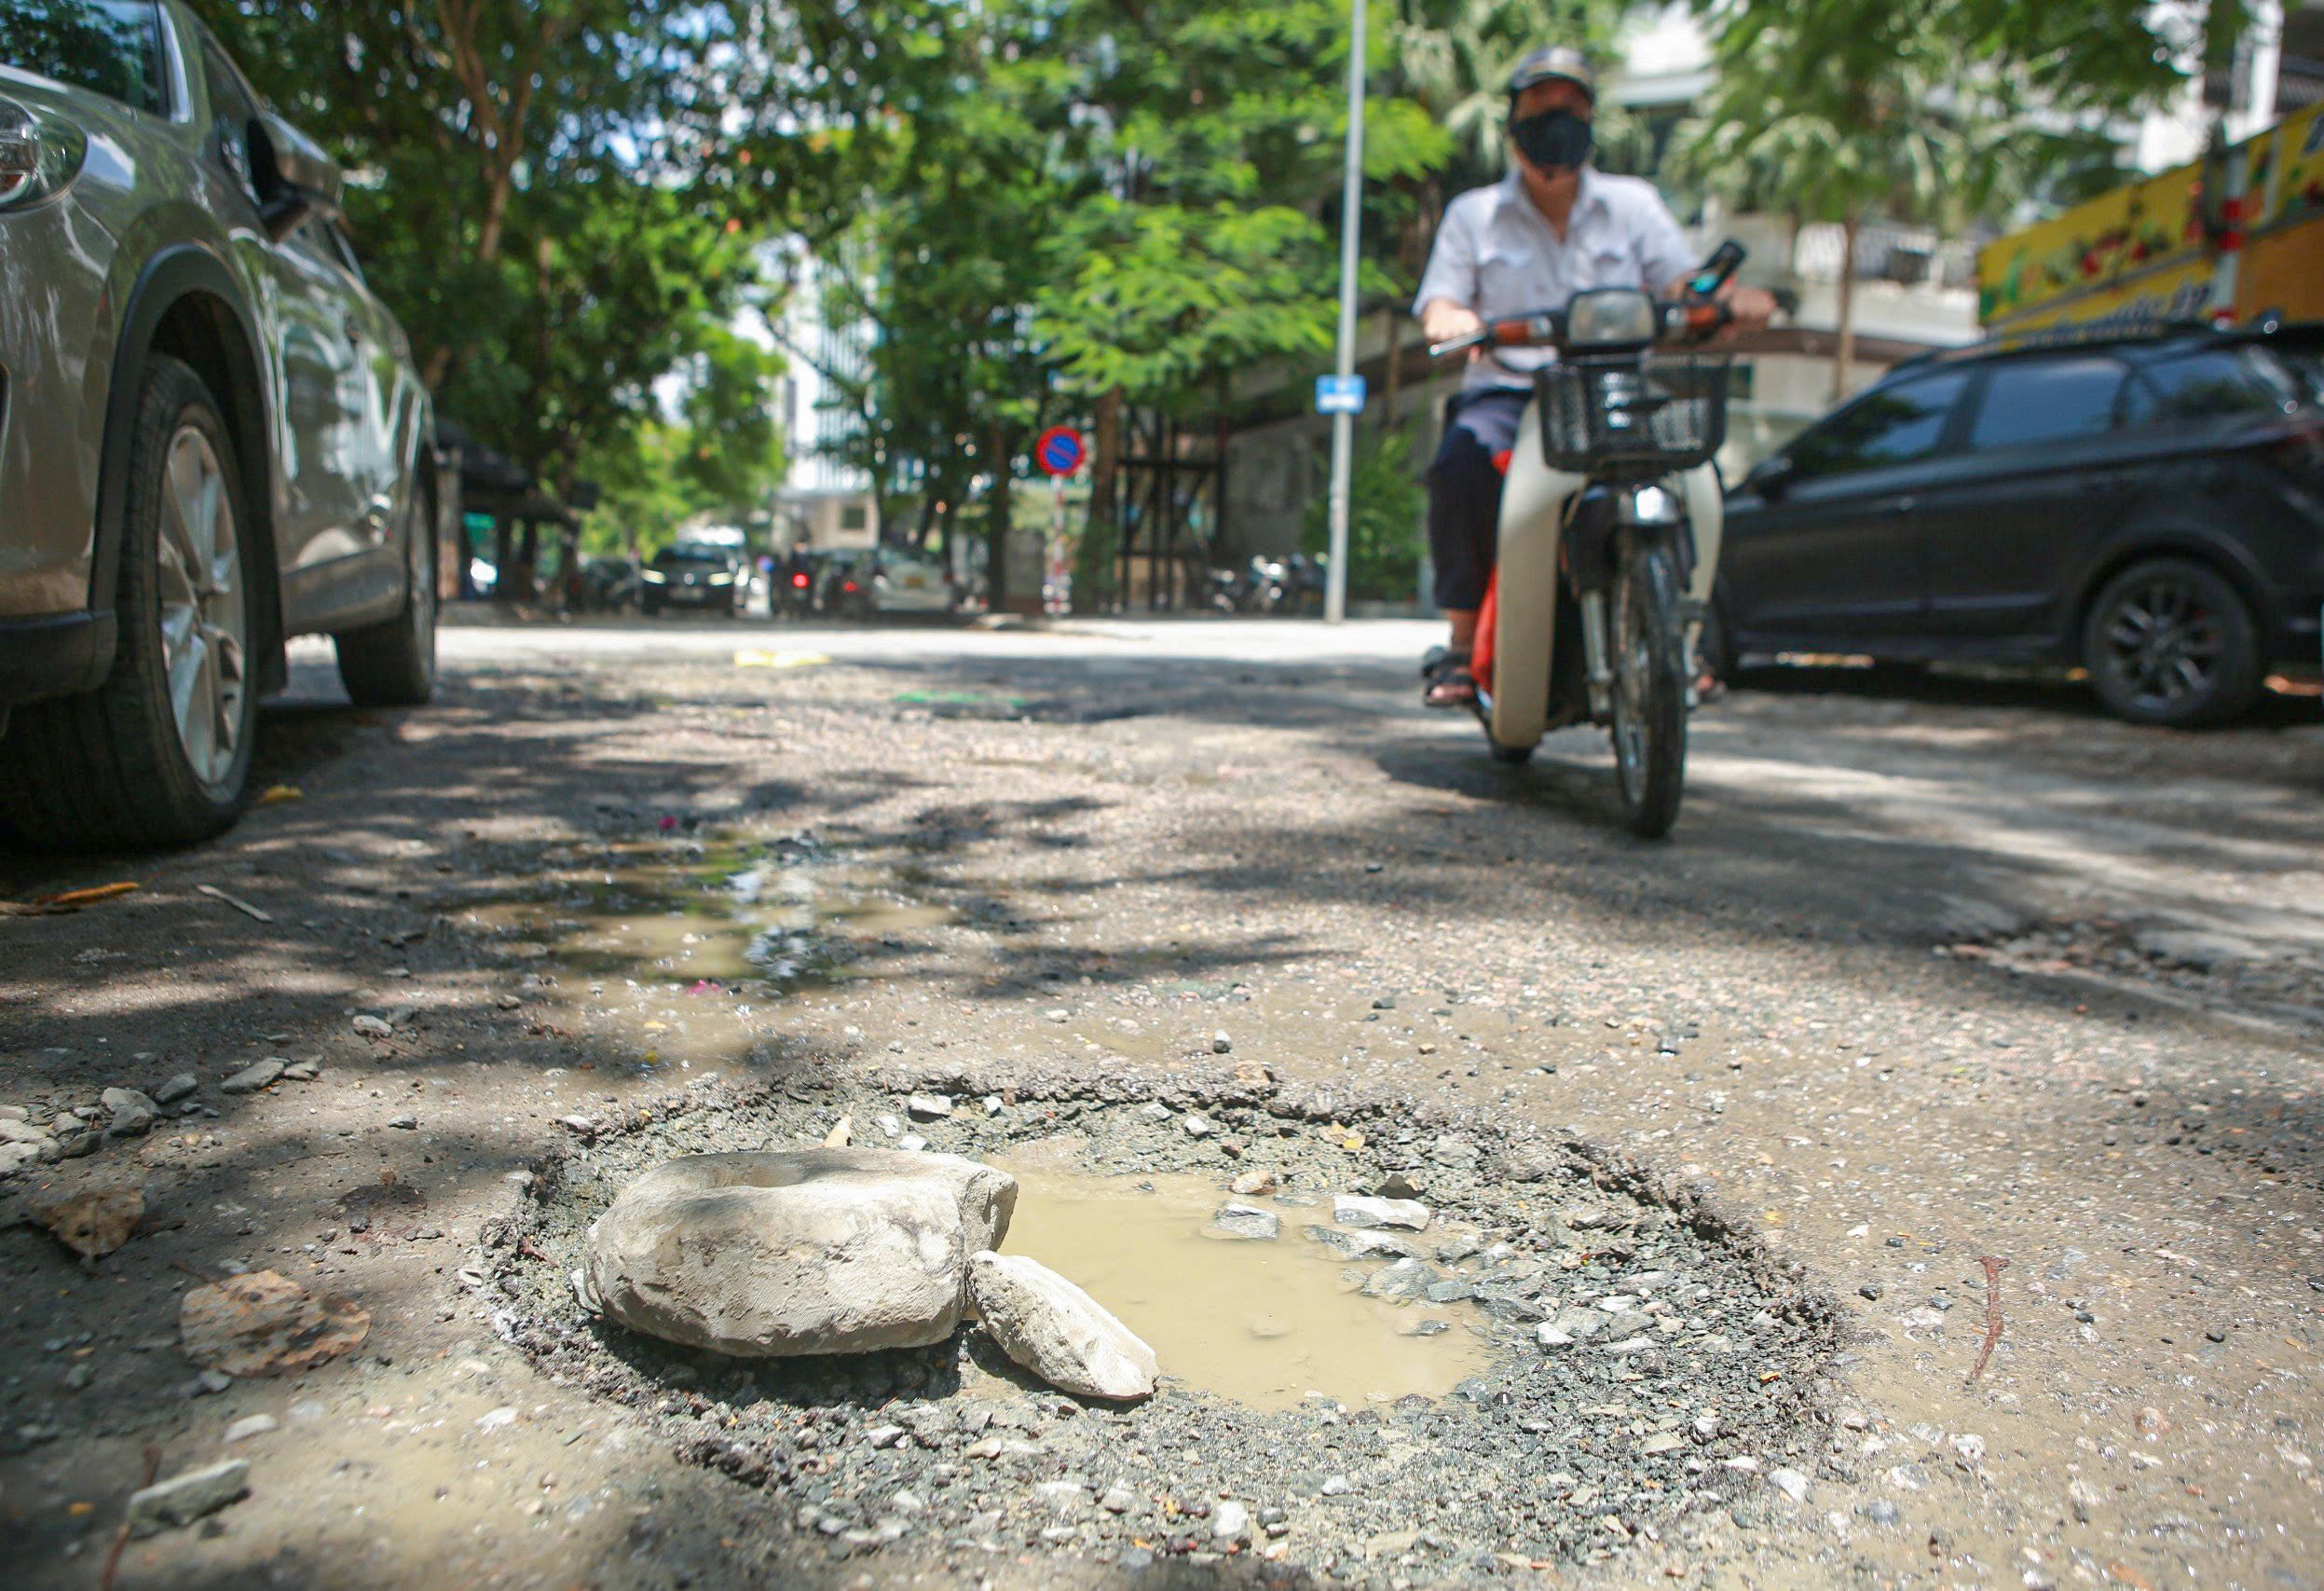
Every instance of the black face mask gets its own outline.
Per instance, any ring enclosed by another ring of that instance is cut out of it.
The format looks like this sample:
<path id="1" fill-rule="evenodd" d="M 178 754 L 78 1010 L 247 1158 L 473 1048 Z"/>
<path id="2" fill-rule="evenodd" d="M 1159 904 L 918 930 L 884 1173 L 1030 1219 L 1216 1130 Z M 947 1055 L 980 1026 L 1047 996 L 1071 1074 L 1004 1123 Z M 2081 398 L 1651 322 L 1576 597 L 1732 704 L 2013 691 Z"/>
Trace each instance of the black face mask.
<path id="1" fill-rule="evenodd" d="M 1519 151 L 1536 167 L 1566 171 L 1578 168 L 1588 158 L 1594 136 L 1590 123 L 1569 110 L 1561 108 L 1541 112 L 1511 122 L 1509 130 Z"/>

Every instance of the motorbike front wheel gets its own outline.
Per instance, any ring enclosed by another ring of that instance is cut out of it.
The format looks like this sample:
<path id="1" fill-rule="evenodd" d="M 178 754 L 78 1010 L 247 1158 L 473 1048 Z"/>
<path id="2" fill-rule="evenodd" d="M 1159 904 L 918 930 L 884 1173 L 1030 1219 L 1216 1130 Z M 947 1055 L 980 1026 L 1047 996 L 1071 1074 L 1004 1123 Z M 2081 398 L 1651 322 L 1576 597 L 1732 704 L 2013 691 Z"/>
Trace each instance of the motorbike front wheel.
<path id="1" fill-rule="evenodd" d="M 1667 543 L 1634 538 L 1623 547 L 1613 597 L 1614 706 L 1611 729 L 1626 828 L 1643 839 L 1666 836 L 1677 817 L 1683 789 L 1687 727 L 1684 625 L 1675 560 Z"/>

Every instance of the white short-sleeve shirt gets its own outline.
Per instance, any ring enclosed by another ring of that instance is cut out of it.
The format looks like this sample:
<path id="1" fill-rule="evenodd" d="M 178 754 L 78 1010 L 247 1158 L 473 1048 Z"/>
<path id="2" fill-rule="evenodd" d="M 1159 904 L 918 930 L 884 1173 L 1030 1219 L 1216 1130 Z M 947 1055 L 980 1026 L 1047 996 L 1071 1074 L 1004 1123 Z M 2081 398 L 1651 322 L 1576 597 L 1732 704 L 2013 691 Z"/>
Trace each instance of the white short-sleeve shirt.
<path id="1" fill-rule="evenodd" d="M 1602 287 L 1639 287 L 1660 295 L 1694 268 L 1694 256 L 1676 220 L 1650 184 L 1641 179 L 1606 174 L 1586 167 L 1563 240 L 1524 192 L 1514 169 L 1499 183 L 1461 194 L 1446 210 L 1415 302 L 1415 312 L 1434 299 L 1444 298 L 1489 320 L 1563 306 L 1576 291 Z M 1549 350 L 1512 350 L 1469 364 L 1465 387 L 1527 386 L 1529 371 L 1555 358 Z"/>

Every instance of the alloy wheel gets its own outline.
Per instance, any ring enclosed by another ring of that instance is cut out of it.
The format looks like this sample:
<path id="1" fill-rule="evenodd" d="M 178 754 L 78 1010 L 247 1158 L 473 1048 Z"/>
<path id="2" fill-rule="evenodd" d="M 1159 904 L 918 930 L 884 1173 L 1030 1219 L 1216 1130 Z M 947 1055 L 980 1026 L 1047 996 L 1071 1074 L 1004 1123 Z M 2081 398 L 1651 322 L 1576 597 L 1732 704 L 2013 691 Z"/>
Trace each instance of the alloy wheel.
<path id="1" fill-rule="evenodd" d="M 197 780 L 212 789 L 226 783 L 233 769 L 246 717 L 248 624 L 239 535 L 230 491 L 218 454 L 201 428 L 189 424 L 178 428 L 165 453 L 157 558 L 161 658 L 178 742 Z"/>
<path id="2" fill-rule="evenodd" d="M 2164 573 L 2121 593 L 2103 629 L 2104 662 L 2140 710 L 2164 714 L 2211 693 L 2216 687 L 2224 644 L 2219 619 L 2191 584 Z"/>

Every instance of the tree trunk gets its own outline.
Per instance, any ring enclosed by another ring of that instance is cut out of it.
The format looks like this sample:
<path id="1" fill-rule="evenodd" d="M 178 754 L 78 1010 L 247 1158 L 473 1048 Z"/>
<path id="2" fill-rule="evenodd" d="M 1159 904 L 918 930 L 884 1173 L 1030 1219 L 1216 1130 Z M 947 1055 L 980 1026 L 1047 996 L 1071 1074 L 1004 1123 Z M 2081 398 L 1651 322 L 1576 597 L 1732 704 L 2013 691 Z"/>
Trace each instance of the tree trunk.
<path id="1" fill-rule="evenodd" d="M 1086 521 L 1076 555 L 1073 583 L 1073 610 L 1083 613 L 1109 610 L 1114 601 L 1118 509 L 1117 494 L 1124 395 L 1118 387 L 1102 393 L 1097 402 L 1091 462 L 1092 479 Z"/>
<path id="2" fill-rule="evenodd" d="M 1836 404 L 1846 396 L 1854 350 L 1853 304 L 1853 270 L 1855 244 L 1862 216 L 1852 215 L 1843 221 L 1843 245 L 1837 301 L 1837 332 L 1831 391 L 1832 401 Z"/>
<path id="3" fill-rule="evenodd" d="M 993 474 L 986 503 L 987 521 L 986 533 L 990 610 L 1000 611 L 1011 595 L 1006 586 L 1006 543 L 1013 508 L 1013 483 L 1010 467 L 1012 440 L 1006 428 L 996 424 L 991 431 L 991 458 Z"/>
<path id="4" fill-rule="evenodd" d="M 921 509 L 912 542 L 915 552 L 925 553 L 934 521 L 938 491 L 935 482 L 923 482 Z"/>

